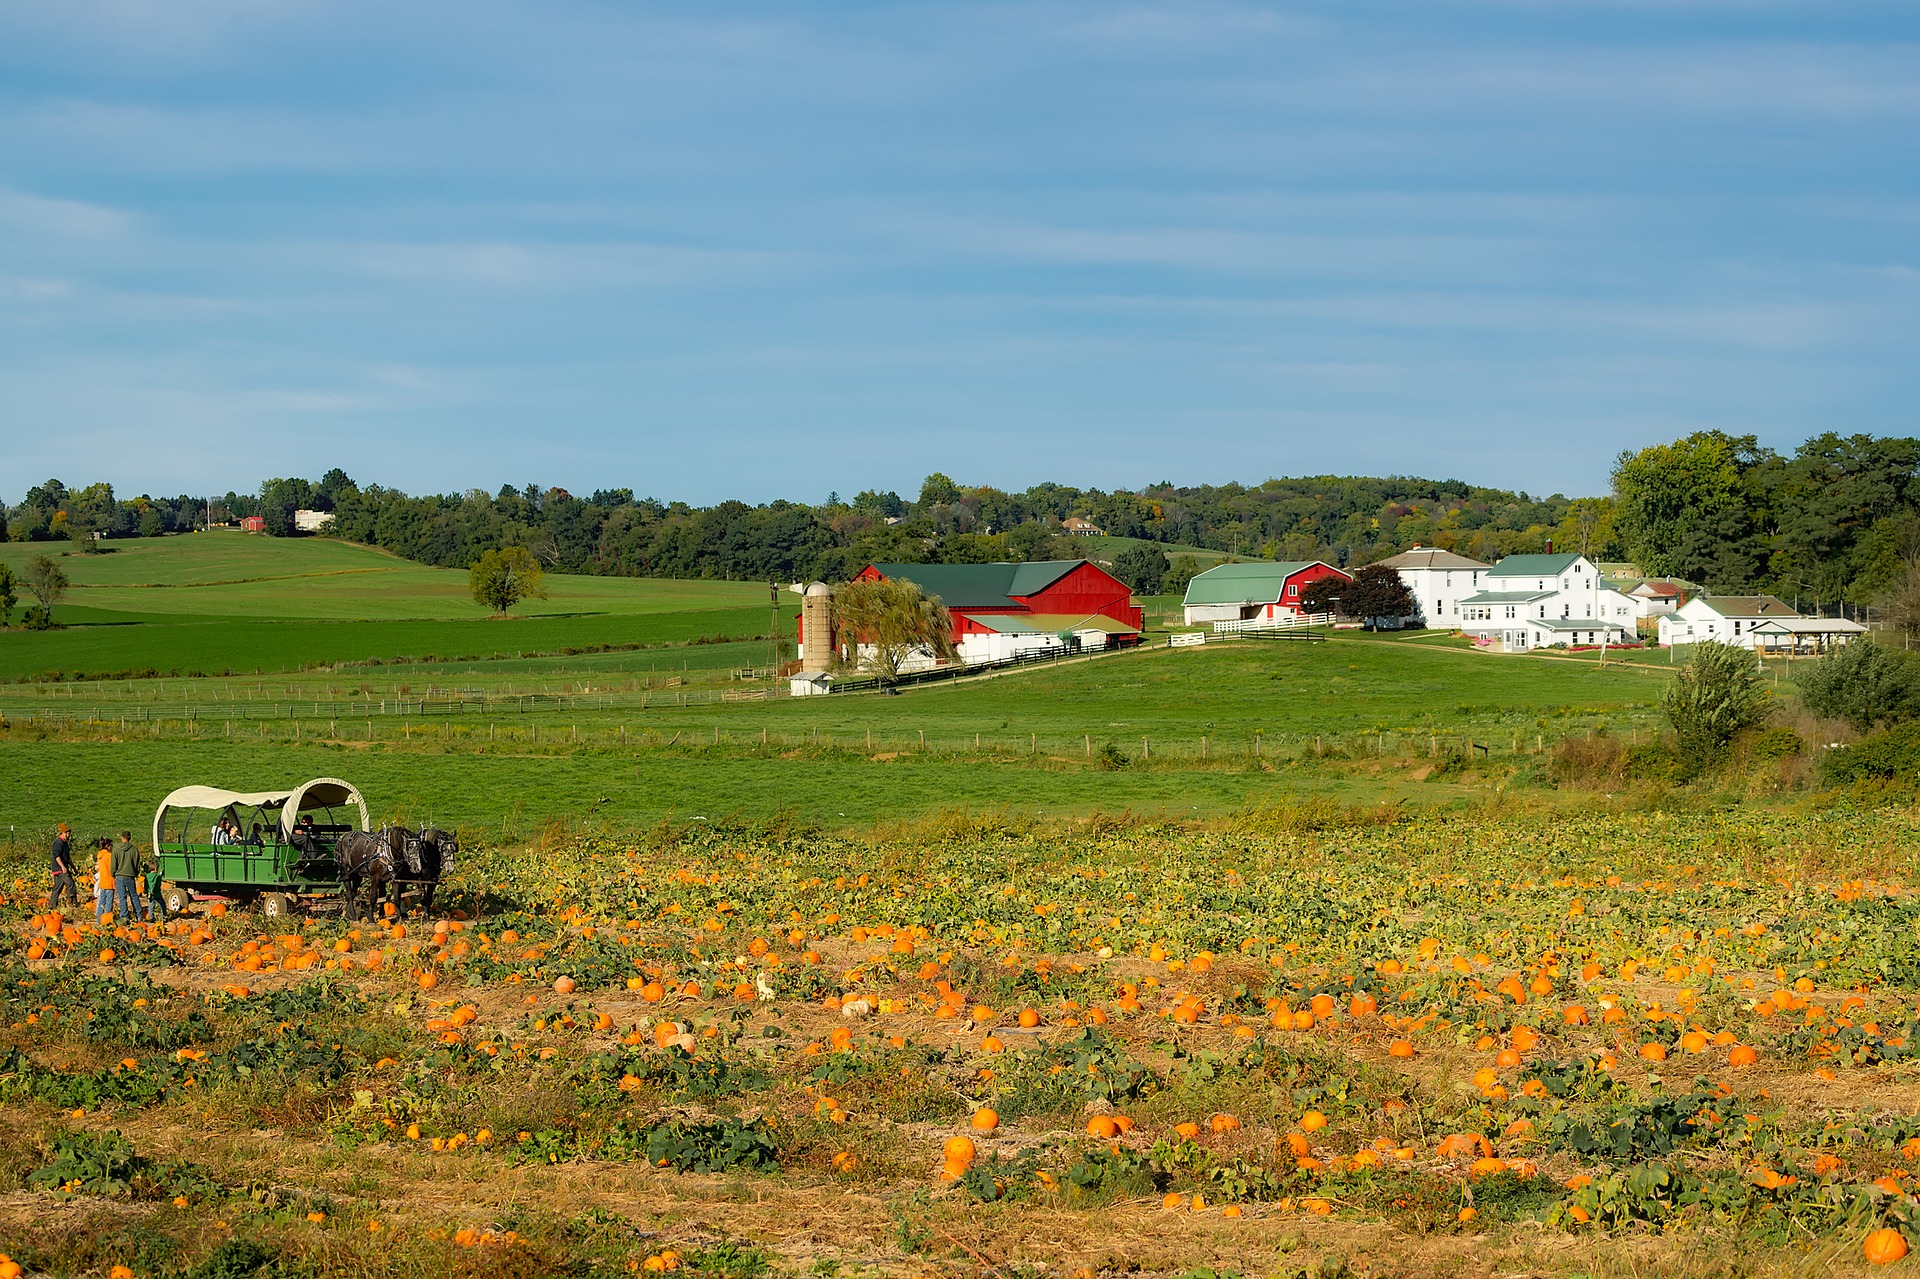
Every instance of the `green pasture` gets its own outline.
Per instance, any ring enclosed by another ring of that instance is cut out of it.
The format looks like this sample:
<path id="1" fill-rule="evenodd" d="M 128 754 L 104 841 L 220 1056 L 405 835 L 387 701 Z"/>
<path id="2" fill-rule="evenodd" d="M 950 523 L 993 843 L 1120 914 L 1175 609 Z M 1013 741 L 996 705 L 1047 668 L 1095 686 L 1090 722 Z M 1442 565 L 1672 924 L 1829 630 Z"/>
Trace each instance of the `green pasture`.
<path id="1" fill-rule="evenodd" d="M 1393 641 L 1341 638 L 1322 643 L 1251 641 L 1183 649 L 1151 648 L 877 694 L 723 702 L 661 695 L 679 686 L 717 696 L 730 673 L 766 662 L 766 643 L 740 643 L 487 662 L 427 662 L 238 679 L 210 678 L 0 686 L 0 707 L 12 720 L 38 716 L 161 719 L 354 719 L 408 717 L 428 728 L 525 713 L 533 723 L 689 733 L 738 733 L 925 734 L 944 741 L 1025 739 L 1184 743 L 1197 749 L 1202 738 L 1225 750 L 1235 743 L 1372 733 L 1551 738 L 1593 727 L 1636 727 L 1653 721 L 1666 670 L 1493 655 Z M 502 709 L 485 701 L 533 695 L 539 702 Z"/>
<path id="2" fill-rule="evenodd" d="M 1077 539 L 1085 544 L 1088 553 L 1092 558 L 1110 561 L 1123 550 L 1136 545 L 1151 545 L 1160 548 L 1170 561 L 1185 557 L 1192 558 L 1201 570 L 1213 567 L 1230 559 L 1255 559 L 1259 557 L 1249 554 L 1236 557 L 1229 551 L 1184 544 L 1165 543 L 1121 536 L 1100 535 Z"/>
<path id="3" fill-rule="evenodd" d="M 420 565 L 371 548 L 324 538 L 275 538 L 218 530 L 206 533 L 114 541 L 103 555 L 64 550 L 64 544 L 0 543 L 0 560 L 18 569 L 33 554 L 54 554 L 72 583 L 65 605 L 54 613 L 59 621 L 95 620 L 103 612 L 142 621 L 162 614 L 200 620 L 247 618 L 355 620 L 386 619 L 477 619 L 484 613 L 470 598 L 466 571 Z M 765 584 L 565 575 L 547 577 L 548 599 L 524 601 L 515 611 L 527 617 L 667 613 L 759 606 L 764 614 L 768 598 Z"/>
<path id="4" fill-rule="evenodd" d="M 1450 802 L 1471 792 L 1425 762 L 1473 746 L 1508 757 L 1596 727 L 1634 733 L 1655 724 L 1666 665 L 1484 655 L 1433 633 L 1149 648 L 881 694 L 769 699 L 770 623 L 787 639 L 794 602 L 782 595 L 776 620 L 760 584 L 554 577 L 537 615 L 497 621 L 479 617 L 460 573 L 426 568 L 341 542 L 217 533 L 118 543 L 113 554 L 62 559 L 77 584 L 57 632 L 0 632 L 0 829 L 39 830 L 53 820 L 140 826 L 160 793 L 191 780 L 254 787 L 336 772 L 362 782 L 383 812 L 517 835 L 553 819 L 645 824 L 673 816 L 854 824 L 947 811 L 1217 813 L 1319 790 L 1364 803 L 1408 791 L 1401 774 L 1435 774 L 1414 788 L 1421 802 Z M 1178 617 L 1177 596 L 1145 601 L 1151 615 Z M 39 547 L 3 544 L 0 557 L 16 564 Z"/>
<path id="5" fill-rule="evenodd" d="M 19 568 L 32 554 L 54 553 L 74 585 L 54 615 L 65 627 L 51 632 L 0 631 L 0 682 L 50 677 L 76 678 L 151 671 L 164 675 L 287 672 L 318 665 L 404 658 L 497 659 L 599 646 L 672 645 L 694 640 L 767 636 L 774 617 L 764 584 L 549 575 L 546 600 L 527 601 L 511 619 L 488 619 L 468 596 L 465 573 L 413 564 L 376 550 L 322 538 L 281 539 L 219 532 L 113 542 L 111 554 L 60 553 L 54 544 L 0 543 L 0 560 Z M 787 618 L 794 606 L 783 596 L 779 616 Z"/>
<path id="6" fill-rule="evenodd" d="M 166 681 L 204 698 L 191 730 L 184 720 L 85 727 L 25 723 L 15 708 L 0 753 L 0 830 L 40 831 L 52 819 L 130 824 L 165 790 L 193 780 L 238 787 L 275 785 L 318 774 L 346 775 L 365 786 L 382 812 L 412 820 L 426 815 L 515 838 L 553 819 L 645 825 L 671 817 L 793 818 L 830 827 L 948 812 L 1216 814 L 1312 793 L 1368 804 L 1390 796 L 1449 803 L 1473 793 L 1430 759 L 1476 740 L 1504 764 L 1566 734 L 1600 727 L 1629 732 L 1652 724 L 1663 673 L 1594 668 L 1350 638 L 1319 643 L 1242 644 L 1129 653 L 902 692 L 638 709 L 637 699 L 595 708 L 593 695 L 524 713 L 429 715 L 374 711 L 327 721 L 285 697 L 278 703 L 216 699 L 241 681 Z M 605 686 L 604 665 L 649 656 L 641 652 L 543 660 L 548 685 Z M 379 673 L 380 694 L 419 693 L 432 667 Z M 71 685 L 44 690 L 40 713 L 71 714 L 92 689 Z M 1103 767 L 1098 748 L 1111 743 L 1125 761 Z M 668 653 L 707 654 L 703 645 Z"/>
<path id="7" fill-rule="evenodd" d="M 814 827 L 850 828 L 953 812 L 1060 817 L 1094 813 L 1182 817 L 1218 815 L 1316 795 L 1348 803 L 1378 803 L 1392 793 L 1399 778 L 1335 775 L 1284 766 L 1142 767 L 1107 772 L 1059 759 L 977 758 L 904 750 L 882 759 L 835 749 L 791 748 L 763 753 L 736 745 L 623 752 L 607 749 L 465 753 L 307 744 L 180 740 L 111 742 L 8 740 L 0 743 L 0 839 L 38 846 L 58 820 L 70 821 L 80 837 L 150 828 L 157 800 L 177 785 L 198 782 L 239 789 L 290 785 L 314 776 L 345 776 L 364 789 L 375 817 L 455 826 L 470 837 L 507 841 L 525 839 L 553 821 L 642 828 L 664 821 L 794 821 Z M 1478 788 L 1443 780 L 1419 786 L 1423 804 L 1465 803 Z"/>
<path id="8" fill-rule="evenodd" d="M 446 621 L 268 621 L 250 617 L 190 621 L 180 618 L 94 623 L 45 632 L 0 632 L 0 683 L 51 676 L 91 678 L 151 670 L 162 675 L 293 672 L 316 665 L 395 659 L 436 659 L 439 666 L 452 667 L 519 659 L 523 655 L 611 645 L 674 645 L 704 638 L 766 635 L 770 619 L 767 609 L 728 607 L 668 612 Z M 767 645 L 760 644 L 758 664 L 767 664 Z M 0 704 L 6 704 L 10 691 L 0 686 Z"/>

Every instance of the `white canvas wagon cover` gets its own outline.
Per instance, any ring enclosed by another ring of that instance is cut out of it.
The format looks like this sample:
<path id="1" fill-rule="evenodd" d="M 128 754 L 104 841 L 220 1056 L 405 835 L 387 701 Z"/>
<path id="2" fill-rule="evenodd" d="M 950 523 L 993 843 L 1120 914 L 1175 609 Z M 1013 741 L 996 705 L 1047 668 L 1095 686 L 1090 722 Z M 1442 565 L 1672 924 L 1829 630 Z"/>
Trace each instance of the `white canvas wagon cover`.
<path id="1" fill-rule="evenodd" d="M 282 840 L 290 837 L 300 812 L 354 805 L 358 809 L 360 830 L 370 829 L 370 817 L 364 798 L 353 784 L 335 778 L 316 778 L 290 790 L 255 792 L 236 792 L 209 786 L 191 785 L 178 788 L 164 798 L 156 811 L 153 828 L 153 845 L 157 850 L 161 846 L 164 817 L 169 809 L 201 809 L 218 811 L 233 806 L 279 810 L 279 823 Z"/>

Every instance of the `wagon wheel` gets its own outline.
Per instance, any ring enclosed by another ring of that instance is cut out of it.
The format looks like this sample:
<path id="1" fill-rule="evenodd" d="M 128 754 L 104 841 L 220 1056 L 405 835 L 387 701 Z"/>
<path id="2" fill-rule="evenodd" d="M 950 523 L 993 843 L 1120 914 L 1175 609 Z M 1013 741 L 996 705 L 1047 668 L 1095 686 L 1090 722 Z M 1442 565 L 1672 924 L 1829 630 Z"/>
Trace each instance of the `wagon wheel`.
<path id="1" fill-rule="evenodd" d="M 259 909 L 262 915 L 269 919 L 280 919 L 292 915 L 294 911 L 293 899 L 290 895 L 278 892 L 268 892 L 259 899 Z"/>
<path id="2" fill-rule="evenodd" d="M 177 915 L 183 912 L 193 899 L 187 891 L 175 885 L 168 885 L 163 889 L 161 897 L 163 907 L 169 915 Z"/>

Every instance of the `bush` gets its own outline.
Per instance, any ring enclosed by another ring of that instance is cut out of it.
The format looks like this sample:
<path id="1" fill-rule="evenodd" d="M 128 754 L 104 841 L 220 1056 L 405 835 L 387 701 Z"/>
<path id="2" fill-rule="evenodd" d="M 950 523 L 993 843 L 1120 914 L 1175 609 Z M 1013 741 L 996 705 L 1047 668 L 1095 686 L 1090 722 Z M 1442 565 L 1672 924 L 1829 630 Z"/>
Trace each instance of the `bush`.
<path id="1" fill-rule="evenodd" d="M 1683 780 L 1687 773 L 1687 763 L 1673 743 L 1664 738 L 1628 747 L 1622 766 L 1626 776 L 1634 780 L 1674 783 Z"/>
<path id="2" fill-rule="evenodd" d="M 1775 725 L 1757 733 L 1750 744 L 1750 753 L 1754 759 L 1771 762 L 1800 755 L 1804 749 L 1804 742 L 1797 730 L 1784 725 Z"/>
<path id="3" fill-rule="evenodd" d="M 1829 652 L 1800 673 L 1797 680 L 1804 705 L 1817 714 L 1845 721 L 1859 731 L 1920 717 L 1920 656 L 1900 651 L 1885 649 L 1864 638 Z"/>
<path id="4" fill-rule="evenodd" d="M 1663 710 L 1674 733 L 1680 756 L 1695 773 L 1721 760 L 1736 735 L 1760 722 L 1767 712 L 1767 696 L 1752 653 L 1735 646 L 1710 641 L 1694 645 L 1694 653 L 1663 697 Z"/>
<path id="5" fill-rule="evenodd" d="M 1873 735 L 1855 744 L 1829 750 L 1821 756 L 1819 766 L 1820 779 L 1828 785 L 1844 785 L 1867 780 L 1920 777 L 1920 723 L 1908 723 Z"/>

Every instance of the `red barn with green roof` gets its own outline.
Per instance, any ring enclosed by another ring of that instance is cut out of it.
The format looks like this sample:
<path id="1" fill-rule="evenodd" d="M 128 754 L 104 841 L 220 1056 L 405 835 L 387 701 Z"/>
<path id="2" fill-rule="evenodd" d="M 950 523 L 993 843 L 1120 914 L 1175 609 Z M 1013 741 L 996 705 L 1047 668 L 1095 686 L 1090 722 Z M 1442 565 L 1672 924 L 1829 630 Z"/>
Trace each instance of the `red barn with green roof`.
<path id="1" fill-rule="evenodd" d="M 1102 632 L 1111 644 L 1139 636 L 1144 626 L 1144 610 L 1133 603 L 1130 587 L 1088 560 L 1064 560 L 1014 564 L 869 564 L 854 580 L 906 580 L 917 584 L 926 595 L 940 599 L 952 614 L 956 646 L 969 637 L 1021 633 Z"/>

